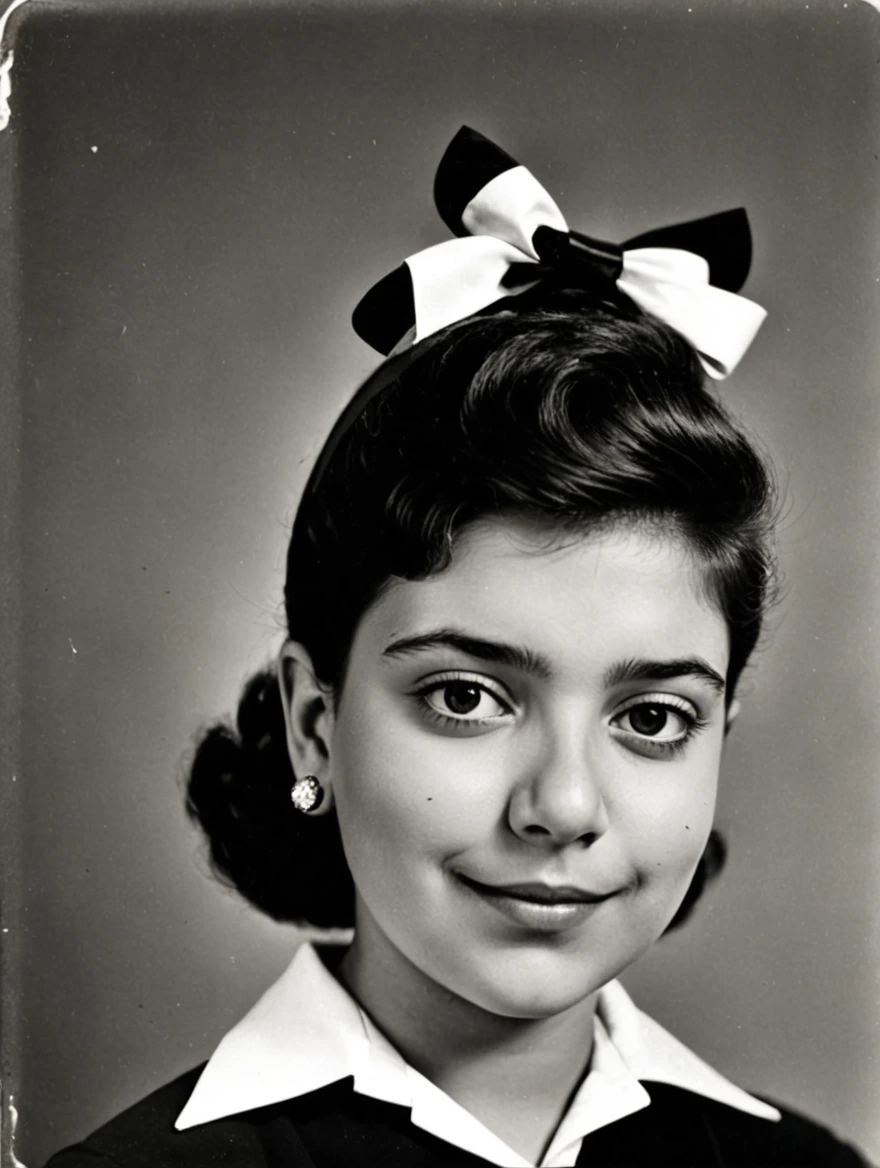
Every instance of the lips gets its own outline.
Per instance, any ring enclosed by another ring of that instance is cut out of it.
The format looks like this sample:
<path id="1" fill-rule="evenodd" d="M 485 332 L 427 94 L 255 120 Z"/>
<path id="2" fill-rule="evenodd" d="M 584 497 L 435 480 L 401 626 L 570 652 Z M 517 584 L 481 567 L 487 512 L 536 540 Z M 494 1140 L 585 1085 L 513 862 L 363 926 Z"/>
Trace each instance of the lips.
<path id="1" fill-rule="evenodd" d="M 483 883 L 458 873 L 460 879 L 475 891 L 484 895 L 511 898 L 538 905 L 597 904 L 615 894 L 594 892 L 568 885 L 553 885 L 537 882 L 529 882 L 499 885 Z"/>
<path id="2" fill-rule="evenodd" d="M 520 934 L 523 930 L 531 934 L 562 934 L 586 924 L 596 915 L 603 913 L 603 904 L 619 892 L 601 893 L 566 885 L 554 885 L 538 882 L 522 882 L 498 885 L 484 884 L 457 872 L 456 879 L 472 902 L 481 906 L 480 913 L 488 911 L 487 925 L 503 918 L 508 929 L 512 924 Z"/>

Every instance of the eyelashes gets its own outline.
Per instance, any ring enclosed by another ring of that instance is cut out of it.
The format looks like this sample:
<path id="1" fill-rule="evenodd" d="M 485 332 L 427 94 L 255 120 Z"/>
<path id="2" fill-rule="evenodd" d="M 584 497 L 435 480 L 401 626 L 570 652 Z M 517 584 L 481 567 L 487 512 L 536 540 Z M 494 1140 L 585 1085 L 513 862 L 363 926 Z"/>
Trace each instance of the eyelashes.
<path id="1" fill-rule="evenodd" d="M 652 758 L 670 757 L 684 750 L 693 737 L 709 725 L 692 702 L 678 695 L 661 692 L 631 696 L 615 710 L 608 723 L 618 741 L 636 753 Z M 451 671 L 434 677 L 416 691 L 415 695 L 423 715 L 436 724 L 464 733 L 508 723 L 517 715 L 514 704 L 498 685 L 463 671 Z"/>
<path id="2" fill-rule="evenodd" d="M 610 723 L 624 744 L 649 757 L 667 757 L 681 752 L 696 734 L 705 729 L 709 724 L 688 700 L 667 693 L 638 694 L 626 701 L 612 716 Z"/>
<path id="3" fill-rule="evenodd" d="M 445 725 L 482 726 L 505 718 L 513 714 L 512 705 L 496 689 L 468 674 L 453 672 L 436 678 L 415 692 L 425 712 Z"/>

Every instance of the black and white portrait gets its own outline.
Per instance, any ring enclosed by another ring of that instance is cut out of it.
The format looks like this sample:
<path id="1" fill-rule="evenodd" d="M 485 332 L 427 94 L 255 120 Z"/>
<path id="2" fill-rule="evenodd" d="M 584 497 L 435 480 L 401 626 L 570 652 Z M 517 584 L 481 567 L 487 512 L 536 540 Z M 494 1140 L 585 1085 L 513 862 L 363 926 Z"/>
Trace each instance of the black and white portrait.
<path id="1" fill-rule="evenodd" d="M 2 229 L 3 730 L 2 1157 L 11 1168 L 502 1166 L 860 1167 L 880 1160 L 880 805 L 877 778 L 878 406 L 880 15 L 866 0 L 541 1 L 25 0 L 8 13 L 0 65 Z"/>

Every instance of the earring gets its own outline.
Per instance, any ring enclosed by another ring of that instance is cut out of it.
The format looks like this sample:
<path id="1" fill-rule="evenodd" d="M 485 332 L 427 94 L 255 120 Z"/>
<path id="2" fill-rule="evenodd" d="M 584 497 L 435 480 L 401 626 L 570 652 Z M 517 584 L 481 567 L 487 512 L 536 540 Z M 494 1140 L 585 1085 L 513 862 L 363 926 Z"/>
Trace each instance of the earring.
<path id="1" fill-rule="evenodd" d="M 291 800 L 296 810 L 305 813 L 313 812 L 320 806 L 324 799 L 324 789 L 318 779 L 312 775 L 308 775 L 296 780 L 291 789 Z"/>

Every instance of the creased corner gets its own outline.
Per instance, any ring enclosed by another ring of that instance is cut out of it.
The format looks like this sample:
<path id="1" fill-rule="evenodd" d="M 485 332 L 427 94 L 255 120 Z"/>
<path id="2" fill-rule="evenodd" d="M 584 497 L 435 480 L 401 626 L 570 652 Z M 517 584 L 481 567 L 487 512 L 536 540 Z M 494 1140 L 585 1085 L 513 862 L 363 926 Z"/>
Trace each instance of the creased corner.
<path id="1" fill-rule="evenodd" d="M 0 131 L 6 130 L 11 117 L 10 99 L 12 91 L 12 82 L 11 77 L 14 58 L 14 53 L 12 49 L 7 52 L 2 49 L 8 20 L 14 11 L 28 0 L 12 0 L 0 18 L 0 76 Z"/>
<path id="2" fill-rule="evenodd" d="M 10 1095 L 8 1100 L 9 1126 L 9 1142 L 8 1149 L 10 1158 L 9 1162 L 10 1168 L 26 1168 L 26 1165 L 17 1158 L 15 1151 L 15 1139 L 18 1120 L 18 1113 L 13 1101 L 14 1097 Z"/>

